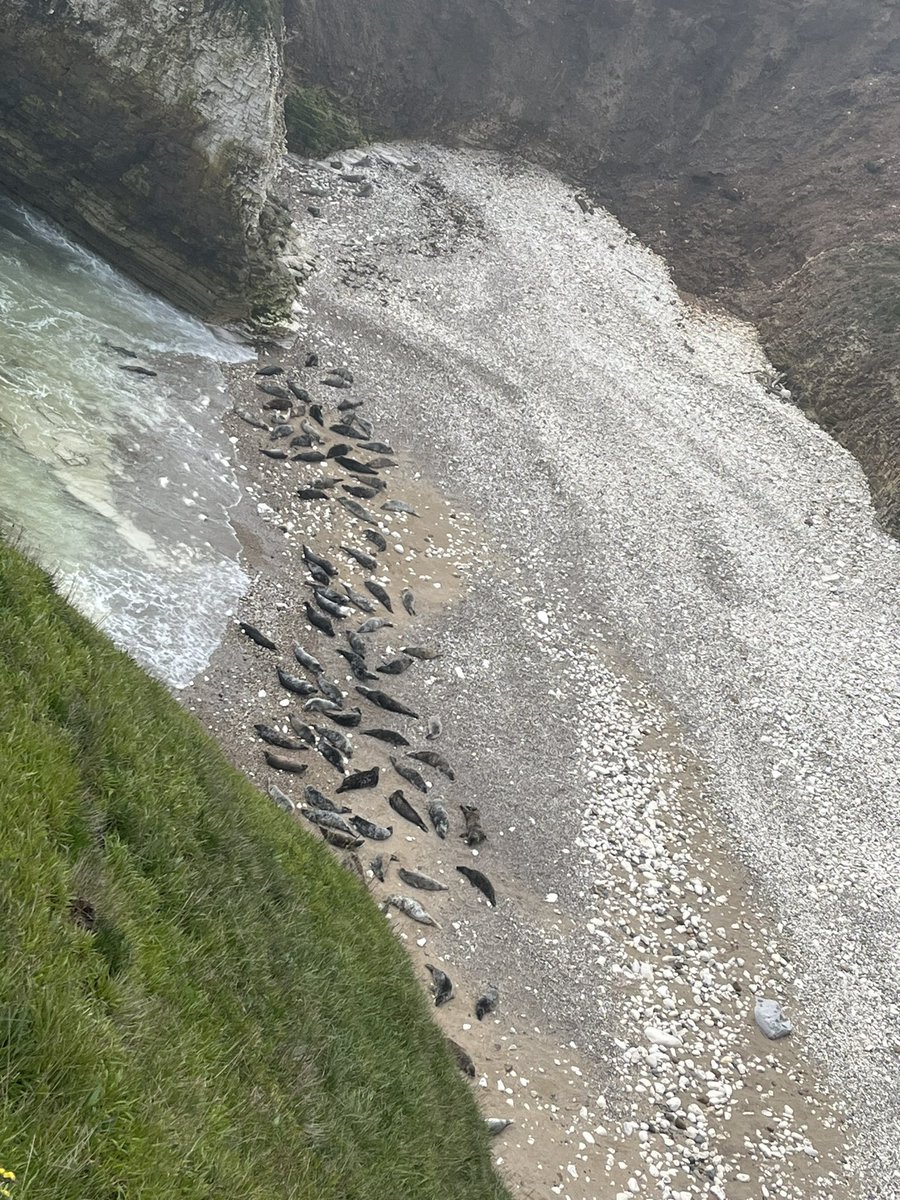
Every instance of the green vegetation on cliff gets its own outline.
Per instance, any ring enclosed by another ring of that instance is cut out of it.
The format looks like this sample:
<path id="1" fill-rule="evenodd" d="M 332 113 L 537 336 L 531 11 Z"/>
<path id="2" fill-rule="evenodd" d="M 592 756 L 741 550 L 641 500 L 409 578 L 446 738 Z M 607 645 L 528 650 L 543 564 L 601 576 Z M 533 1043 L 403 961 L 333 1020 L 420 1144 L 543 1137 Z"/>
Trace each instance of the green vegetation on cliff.
<path id="1" fill-rule="evenodd" d="M 335 151 L 358 145 L 366 138 L 358 121 L 346 111 L 345 107 L 329 90 L 319 87 L 297 87 L 287 93 L 285 104 L 286 145 L 291 152 L 307 157 L 320 157 Z"/>
<path id="2" fill-rule="evenodd" d="M 188 713 L 58 597 L 45 575 L 8 547 L 0 544 L 0 1125 L 0 1166 L 17 1172 L 17 1200 L 201 1200 L 382 1200 L 389 1197 L 489 1200 L 506 1195 L 490 1169 L 483 1124 L 435 1026 L 406 956 L 363 887 L 324 848 L 236 775 Z"/>

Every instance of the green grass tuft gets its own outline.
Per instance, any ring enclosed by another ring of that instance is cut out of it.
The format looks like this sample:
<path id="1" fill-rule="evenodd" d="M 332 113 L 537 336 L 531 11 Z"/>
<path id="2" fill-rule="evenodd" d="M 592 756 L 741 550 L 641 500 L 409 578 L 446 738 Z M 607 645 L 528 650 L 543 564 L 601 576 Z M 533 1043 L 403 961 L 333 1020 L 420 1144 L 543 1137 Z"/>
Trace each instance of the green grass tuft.
<path id="1" fill-rule="evenodd" d="M 318 158 L 339 150 L 359 145 L 365 140 L 365 135 L 358 121 L 344 109 L 341 102 L 324 87 L 297 87 L 288 92 L 285 102 L 285 121 L 288 150 L 304 157 Z"/>
<path id="2" fill-rule="evenodd" d="M 17 1173 L 16 1200 L 277 1200 L 384 1200 L 388 1196 L 416 1200 L 498 1200 L 506 1194 L 491 1171 L 483 1124 L 433 1022 L 406 955 L 363 887 L 323 847 L 235 774 L 189 714 L 57 596 L 46 576 L 10 547 L 0 544 L 0 1114 L 0 1166 Z"/>

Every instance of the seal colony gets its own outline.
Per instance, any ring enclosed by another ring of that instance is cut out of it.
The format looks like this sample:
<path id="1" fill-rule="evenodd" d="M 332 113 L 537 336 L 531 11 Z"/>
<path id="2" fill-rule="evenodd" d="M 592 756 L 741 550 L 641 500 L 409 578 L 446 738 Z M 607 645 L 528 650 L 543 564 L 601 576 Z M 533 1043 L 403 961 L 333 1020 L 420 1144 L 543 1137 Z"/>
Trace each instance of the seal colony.
<path id="1" fill-rule="evenodd" d="M 436 1020 L 471 1062 L 485 1117 L 516 1119 L 498 1143 L 497 1160 L 519 1191 L 588 1200 L 599 1193 L 626 1197 L 823 1200 L 856 1193 L 840 1162 L 845 1150 L 835 1106 L 813 1067 L 787 939 L 768 920 L 711 809 L 696 758 L 682 749 L 654 692 L 609 652 L 602 635 L 605 588 L 621 565 L 592 557 L 595 532 L 612 545 L 630 526 L 634 498 L 609 529 L 605 502 L 578 473 L 578 498 L 594 497 L 591 512 L 566 498 L 580 450 L 566 413 L 578 408 L 580 429 L 602 427 L 604 410 L 582 411 L 610 350 L 606 340 L 587 377 L 573 355 L 530 356 L 517 327 L 539 311 L 548 328 L 568 329 L 595 300 L 545 315 L 542 294 L 583 269 L 574 258 L 549 284 L 529 271 L 511 288 L 494 286 L 489 274 L 496 237 L 519 185 L 545 191 L 564 216 L 542 215 L 549 226 L 581 219 L 561 184 L 534 183 L 525 167 L 430 153 L 437 172 L 458 170 L 452 189 L 393 164 L 364 204 L 337 181 L 320 227 L 327 254 L 306 339 L 321 363 L 306 367 L 303 349 L 269 355 L 306 395 L 316 459 L 269 459 L 256 449 L 310 436 L 293 416 L 277 439 L 234 416 L 233 427 L 264 533 L 253 561 L 262 575 L 240 616 L 280 648 L 277 655 L 234 631 L 230 673 L 208 687 L 235 718 L 225 738 L 248 775 L 313 810 L 308 786 L 329 804 L 345 775 L 379 768 L 378 786 L 343 793 L 352 816 L 392 834 L 381 842 L 294 816 L 326 838 L 387 911 L 434 1004 L 434 967 L 452 982 L 453 998 L 433 1008 Z M 310 767 L 300 780 L 268 770 L 255 724 L 296 736 L 311 748 L 291 753 Z M 770 1043 L 753 1018 L 758 998 L 780 1000 L 796 1032 Z M 549 406 L 519 383 L 506 389 L 506 345 L 516 345 L 517 365 L 550 396 L 566 381 L 565 398 Z M 458 324 L 471 300 L 473 276 L 486 315 L 473 329 L 445 328 L 441 289 Z M 359 399 L 378 449 L 365 450 L 340 402 Z M 702 347 L 692 365 L 702 385 L 709 358 L 702 333 L 687 322 L 673 337 Z M 317 727 L 338 729 L 354 747 L 333 766 Z M 601 280 L 609 242 L 623 256 L 623 233 L 602 227 L 600 257 L 585 260 Z M 635 370 L 664 394 L 670 368 L 649 355 Z M 329 167 L 295 164 L 290 173 L 326 188 Z M 276 663 L 315 690 L 303 696 L 279 684 Z M 324 383 L 326 369 L 348 364 L 355 379 L 347 387 Z M 492 322 L 499 313 L 489 360 L 468 371 Z M 448 500 L 458 480 L 484 524 Z M 382 694 L 418 716 L 382 708 L 357 686 Z M 251 381 L 241 376 L 239 404 L 255 419 Z M 375 606 L 335 617 L 326 605 L 355 609 L 348 589 Z M 331 623 L 333 638 L 306 619 L 302 601 Z M 495 909 L 461 865 L 483 876 L 498 901 Z M 366 569 L 388 595 L 390 611 L 365 587 Z M 415 888 L 398 874 L 447 884 L 447 892 Z M 438 753 L 456 779 L 408 752 Z M 646 264 L 632 256 L 627 265 L 665 291 Z M 391 756 L 425 781 L 425 794 L 396 769 Z M 499 991 L 496 1011 L 475 1012 L 491 987 Z M 535 405 L 547 438 L 528 442 Z M 301 543 L 338 571 L 339 579 L 301 553 Z M 289 662 L 294 642 L 320 667 Z M 399 905 L 409 900 L 436 924 L 422 924 Z M 591 434 L 592 462 L 603 471 L 605 449 Z M 420 469 L 452 490 L 441 496 L 420 478 Z M 392 231 L 384 244 L 371 245 L 372 228 Z M 381 508 L 395 498 L 420 514 Z M 344 491 L 343 485 L 375 491 L 370 499 Z M 360 549 L 376 567 L 340 550 Z M 648 296 L 646 313 L 668 312 Z M 440 658 L 411 654 L 420 644 Z"/>

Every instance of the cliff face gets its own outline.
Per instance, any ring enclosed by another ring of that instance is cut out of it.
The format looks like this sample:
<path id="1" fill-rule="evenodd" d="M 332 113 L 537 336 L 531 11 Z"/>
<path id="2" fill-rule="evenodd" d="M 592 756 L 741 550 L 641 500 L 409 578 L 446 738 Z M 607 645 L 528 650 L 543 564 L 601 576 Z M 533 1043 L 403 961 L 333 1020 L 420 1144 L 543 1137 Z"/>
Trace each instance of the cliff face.
<path id="1" fill-rule="evenodd" d="M 289 221 L 270 193 L 283 149 L 280 23 L 247 15 L 252 0 L 183 0 L 6 0 L 0 31 L 0 184 L 58 219 L 99 252 L 175 302 L 210 319 L 279 322 L 287 317 L 293 295 L 292 276 L 276 256 L 288 249 Z"/>
<path id="2" fill-rule="evenodd" d="M 349 97 L 383 130 L 517 150 L 570 174 L 668 259 L 682 288 L 724 302 L 759 325 L 771 358 L 786 371 L 799 403 L 857 454 L 868 474 L 876 503 L 891 526 L 900 529 L 900 256 L 894 193 L 900 158 L 900 8 L 824 0 L 764 0 L 751 6 L 718 0 L 435 0 L 287 0 L 288 27 L 304 30 L 288 47 L 300 75 Z"/>

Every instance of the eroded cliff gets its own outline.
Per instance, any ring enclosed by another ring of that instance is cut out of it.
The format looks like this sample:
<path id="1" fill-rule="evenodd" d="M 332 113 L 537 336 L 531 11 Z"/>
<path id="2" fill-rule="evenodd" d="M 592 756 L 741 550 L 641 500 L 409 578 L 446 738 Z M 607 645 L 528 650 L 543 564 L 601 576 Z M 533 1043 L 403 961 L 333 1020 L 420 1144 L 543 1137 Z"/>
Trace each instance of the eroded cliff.
<path id="1" fill-rule="evenodd" d="M 278 257 L 290 248 L 290 222 L 271 192 L 283 148 L 280 6 L 263 0 L 5 0 L 0 28 L 0 184 L 57 218 L 90 245 L 148 285 L 189 309 L 214 320 L 277 324 L 287 319 L 293 294 L 293 277 Z"/>
<path id="2" fill-rule="evenodd" d="M 668 259 L 682 288 L 726 303 L 758 324 L 771 358 L 786 371 L 796 400 L 858 456 L 869 476 L 877 506 L 895 531 L 900 525 L 900 256 L 895 198 L 900 112 L 900 9 L 895 5 L 834 4 L 832 0 L 768 0 L 753 6 L 718 0 L 436 0 L 424 7 L 413 0 L 287 0 L 288 25 L 304 35 L 288 42 L 294 66 L 305 79 L 348 97 L 383 130 L 513 149 L 569 173 Z"/>

